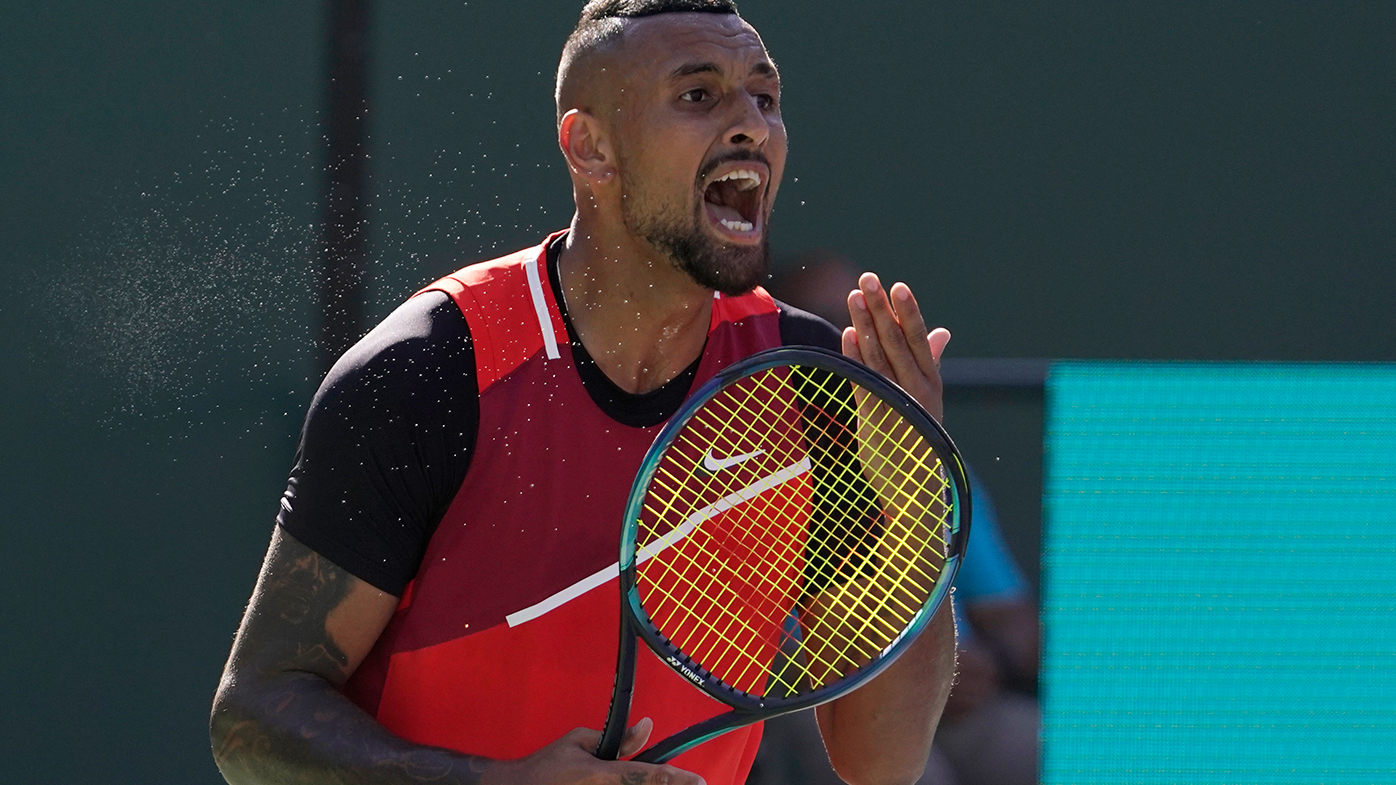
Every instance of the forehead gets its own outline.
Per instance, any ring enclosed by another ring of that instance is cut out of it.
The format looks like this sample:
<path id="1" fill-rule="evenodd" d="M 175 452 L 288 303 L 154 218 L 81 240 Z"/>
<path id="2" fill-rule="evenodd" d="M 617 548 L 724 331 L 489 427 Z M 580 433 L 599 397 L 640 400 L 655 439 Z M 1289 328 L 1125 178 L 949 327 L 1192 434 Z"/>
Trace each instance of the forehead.
<path id="1" fill-rule="evenodd" d="M 691 13 L 667 13 L 627 20 L 620 54 L 632 74 L 644 73 L 648 76 L 667 76 L 676 67 L 697 62 L 710 62 L 722 68 L 741 67 L 743 76 L 753 63 L 771 61 L 760 37 L 753 27 L 735 14 Z"/>

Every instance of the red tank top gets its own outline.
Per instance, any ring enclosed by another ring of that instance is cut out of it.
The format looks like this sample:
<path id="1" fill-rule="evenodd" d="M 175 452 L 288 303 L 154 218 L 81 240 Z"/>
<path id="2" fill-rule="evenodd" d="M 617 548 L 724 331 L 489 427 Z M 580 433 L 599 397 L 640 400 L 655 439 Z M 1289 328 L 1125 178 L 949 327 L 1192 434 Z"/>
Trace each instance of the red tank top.
<path id="1" fill-rule="evenodd" d="M 632 480 L 661 425 L 639 429 L 616 422 L 592 401 L 575 366 L 564 321 L 548 282 L 546 251 L 555 234 L 540 246 L 462 269 L 422 290 L 447 292 L 465 316 L 474 345 L 479 389 L 480 423 L 470 469 L 428 545 L 417 574 L 380 639 L 344 689 L 349 696 L 393 732 L 411 741 L 499 759 L 525 757 L 576 727 L 602 727 L 614 682 L 619 619 L 618 581 L 604 576 L 617 561 L 622 517 Z M 708 336 L 694 383 L 695 389 L 728 364 L 780 343 L 777 305 L 760 288 L 744 296 L 715 298 Z M 647 715 L 654 720 L 653 742 L 726 710 L 640 646 L 631 723 Z M 759 744 L 759 724 L 718 737 L 677 757 L 672 764 L 702 775 L 709 783 L 744 783 Z"/>

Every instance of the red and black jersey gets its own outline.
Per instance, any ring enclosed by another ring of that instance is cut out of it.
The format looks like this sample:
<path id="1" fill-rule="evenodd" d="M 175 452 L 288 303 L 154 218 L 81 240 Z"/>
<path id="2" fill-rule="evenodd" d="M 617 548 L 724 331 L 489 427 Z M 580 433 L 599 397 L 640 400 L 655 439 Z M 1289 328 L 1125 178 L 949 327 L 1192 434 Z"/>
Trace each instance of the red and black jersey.
<path id="1" fill-rule="evenodd" d="M 838 346 L 834 328 L 775 302 L 760 289 L 740 297 L 716 297 L 704 352 L 683 374 L 653 394 L 629 395 L 608 381 L 573 336 L 559 293 L 556 265 L 562 234 L 535 248 L 466 268 L 426 288 L 393 331 L 376 330 L 331 373 L 311 410 L 279 521 L 292 535 L 353 573 L 403 599 L 373 651 L 346 685 L 347 694 L 392 731 L 412 741 L 495 758 L 521 758 L 579 726 L 598 728 L 605 717 L 613 684 L 619 623 L 618 583 L 608 569 L 617 561 L 622 514 L 634 475 L 657 432 L 687 394 L 725 366 L 760 350 L 791 342 Z M 638 659 L 632 719 L 651 716 L 656 741 L 725 709 L 643 651 Z M 759 725 L 704 743 L 674 761 L 714 782 L 742 783 L 760 742 Z M 453 318 L 460 324 L 437 331 L 436 323 Z M 319 439 L 336 426 L 351 433 Z"/>

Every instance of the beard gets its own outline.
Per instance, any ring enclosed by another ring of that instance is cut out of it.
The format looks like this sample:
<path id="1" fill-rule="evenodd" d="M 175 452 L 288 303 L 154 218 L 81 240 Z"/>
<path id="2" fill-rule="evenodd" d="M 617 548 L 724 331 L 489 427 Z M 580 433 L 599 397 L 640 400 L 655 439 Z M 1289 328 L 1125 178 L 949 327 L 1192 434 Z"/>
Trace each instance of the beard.
<path id="1" fill-rule="evenodd" d="M 764 230 L 758 246 L 733 246 L 720 243 L 705 231 L 702 199 L 689 210 L 676 200 L 666 201 L 649 196 L 644 187 L 624 176 L 625 167 L 621 167 L 622 202 L 621 209 L 624 225 L 630 233 L 643 239 L 666 256 L 675 268 L 685 273 L 700 286 L 730 296 L 746 294 L 766 279 L 770 265 L 768 231 Z"/>

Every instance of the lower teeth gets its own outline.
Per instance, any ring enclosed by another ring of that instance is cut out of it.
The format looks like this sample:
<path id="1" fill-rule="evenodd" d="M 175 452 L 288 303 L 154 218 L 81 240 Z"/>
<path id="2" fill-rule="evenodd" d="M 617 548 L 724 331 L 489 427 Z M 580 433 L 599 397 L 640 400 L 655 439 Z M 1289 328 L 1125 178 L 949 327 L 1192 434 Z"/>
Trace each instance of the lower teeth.
<path id="1" fill-rule="evenodd" d="M 754 227 L 751 223 L 744 221 L 734 221 L 726 219 L 720 219 L 721 224 L 730 230 L 745 232 L 751 231 Z"/>

